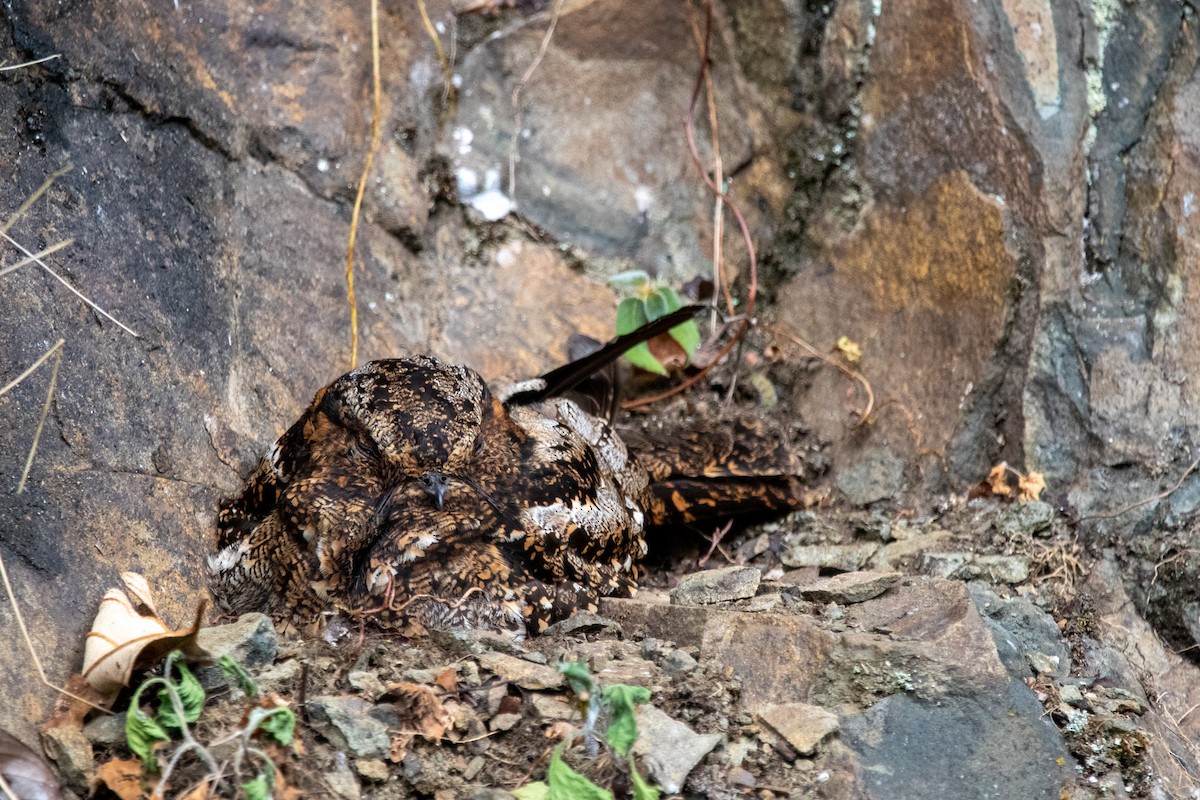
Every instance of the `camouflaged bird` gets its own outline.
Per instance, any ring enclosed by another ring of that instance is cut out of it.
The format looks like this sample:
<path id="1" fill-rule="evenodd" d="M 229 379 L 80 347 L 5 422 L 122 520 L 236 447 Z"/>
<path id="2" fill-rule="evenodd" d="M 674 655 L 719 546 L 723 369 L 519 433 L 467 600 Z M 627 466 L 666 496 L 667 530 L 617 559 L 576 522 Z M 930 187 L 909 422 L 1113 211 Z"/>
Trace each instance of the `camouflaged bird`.
<path id="1" fill-rule="evenodd" d="M 580 609 L 594 609 L 600 596 L 629 596 L 636 588 L 639 561 L 646 553 L 645 530 L 716 517 L 794 507 L 800 463 L 784 444 L 754 423 L 742 421 L 720 431 L 640 435 L 627 443 L 603 420 L 584 412 L 576 403 L 549 387 L 555 372 L 494 394 L 475 371 L 425 355 L 367 363 L 320 390 L 306 411 L 251 474 L 241 496 L 223 503 L 219 517 L 219 552 L 209 559 L 217 603 L 228 612 L 264 611 L 286 626 L 314 632 L 329 612 L 341 612 L 409 634 L 456 626 L 535 633 Z"/>

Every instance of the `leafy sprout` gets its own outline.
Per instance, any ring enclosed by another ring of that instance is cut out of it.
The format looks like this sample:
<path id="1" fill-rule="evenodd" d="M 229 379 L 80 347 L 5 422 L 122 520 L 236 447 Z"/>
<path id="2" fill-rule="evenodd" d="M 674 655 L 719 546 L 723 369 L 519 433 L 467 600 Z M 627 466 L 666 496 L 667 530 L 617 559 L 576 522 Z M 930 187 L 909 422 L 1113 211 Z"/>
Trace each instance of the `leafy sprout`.
<path id="1" fill-rule="evenodd" d="M 654 280 L 644 271 L 634 270 L 621 273 L 610 278 L 609 283 L 625 296 L 617 307 L 616 335 L 624 335 L 677 310 L 683 305 L 678 293 L 664 282 Z M 700 342 L 699 328 L 694 320 L 688 320 L 649 342 L 640 343 L 626 352 L 625 356 L 637 368 L 666 377 L 671 366 L 681 368 L 693 357 Z M 667 356 L 672 350 L 683 353 L 683 363 L 672 363 Z M 658 345 L 665 338 L 665 347 Z"/>
<path id="2" fill-rule="evenodd" d="M 636 706 L 650 701 L 650 692 L 642 687 L 614 684 L 601 690 L 583 661 L 561 663 L 559 668 L 575 697 L 583 715 L 585 739 L 590 743 L 595 735 L 594 729 L 602 711 L 607 711 L 607 723 L 604 733 L 604 742 L 615 755 L 614 761 L 625 764 L 629 774 L 634 800 L 658 800 L 659 791 L 639 773 L 631 751 L 637 737 Z M 565 763 L 562 757 L 567 745 L 563 743 L 553 751 L 544 780 L 528 784 L 513 792 L 521 800 L 613 800 L 614 795 Z M 589 752 L 588 756 L 595 757 L 597 753 Z"/>

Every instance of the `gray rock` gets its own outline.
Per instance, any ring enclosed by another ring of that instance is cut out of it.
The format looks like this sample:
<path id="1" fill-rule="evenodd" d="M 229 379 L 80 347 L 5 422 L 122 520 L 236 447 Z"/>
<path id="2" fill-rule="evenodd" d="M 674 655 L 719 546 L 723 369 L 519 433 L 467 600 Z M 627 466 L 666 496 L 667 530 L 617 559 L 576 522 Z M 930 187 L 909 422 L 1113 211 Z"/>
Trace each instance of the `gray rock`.
<path id="1" fill-rule="evenodd" d="M 535 690 L 557 689 L 565 685 L 563 677 L 557 668 L 533 663 L 523 659 L 501 653 L 487 652 L 478 656 L 480 666 L 494 674 L 502 680 L 515 684 L 523 688 Z"/>
<path id="2" fill-rule="evenodd" d="M 681 605 L 713 604 L 754 597 L 761 580 L 761 570 L 751 567 L 731 566 L 723 568 L 701 571 L 684 576 L 670 593 L 671 603 Z"/>
<path id="3" fill-rule="evenodd" d="M 1065 684 L 1060 687 L 1060 699 L 1065 703 L 1076 708 L 1087 709 L 1090 705 L 1084 696 L 1079 686 L 1072 684 Z"/>
<path id="4" fill-rule="evenodd" d="M 493 717 L 489 722 L 489 729 L 493 731 L 507 731 L 512 729 L 521 721 L 522 717 L 520 713 L 501 713 Z"/>
<path id="5" fill-rule="evenodd" d="M 1022 680 L 1029 675 L 1032 656 L 1038 653 L 1057 660 L 1057 667 L 1050 672 L 1056 680 L 1064 680 L 1070 673 L 1072 664 L 1070 650 L 1053 618 L 1024 597 L 1002 599 L 981 582 L 967 584 L 974 604 L 990 630 L 998 653 L 1008 672 L 1013 678 Z"/>
<path id="6" fill-rule="evenodd" d="M 793 544 L 781 554 L 781 559 L 786 566 L 794 568 L 815 567 L 834 569 L 844 572 L 861 570 L 880 548 L 880 543 L 869 542 L 849 545 L 809 545 Z"/>
<path id="7" fill-rule="evenodd" d="M 941 552 L 939 553 L 925 553 L 923 558 L 926 571 L 930 574 L 940 577 L 967 580 L 980 579 L 994 583 L 1019 584 L 1028 580 L 1030 566 L 1029 559 L 1021 556 L 993 555 L 977 555 L 967 552 Z"/>
<path id="8" fill-rule="evenodd" d="M 1054 516 L 1054 509 L 1050 504 L 1039 500 L 1006 504 L 994 519 L 993 525 L 998 532 L 1007 535 L 1022 533 L 1037 535 L 1050 531 Z"/>
<path id="9" fill-rule="evenodd" d="M 1052 675 L 1060 671 L 1060 660 L 1058 656 L 1054 655 L 1047 655 L 1040 652 L 1036 652 L 1029 655 L 1029 662 L 1030 666 L 1035 673 L 1039 675 Z"/>
<path id="10" fill-rule="evenodd" d="M 992 689 L 953 693 L 926 702 L 906 695 L 889 695 L 862 715 L 842 718 L 842 738 L 859 756 L 868 797 L 892 800 L 925 800 L 932 797 L 977 798 L 981 800 L 1057 800 L 1063 787 L 1071 785 L 1075 777 L 1070 755 L 1056 727 L 1044 715 L 1044 710 L 1024 684 L 1014 680 Z"/>
<path id="11" fill-rule="evenodd" d="M 642 758 L 653 779 L 669 794 L 679 793 L 690 773 L 710 751 L 718 745 L 724 737 L 721 733 L 698 734 L 685 724 L 676 720 L 652 705 L 638 706 L 637 715 L 639 736 L 633 747 L 633 752 Z"/>
<path id="12" fill-rule="evenodd" d="M 325 773 L 322 777 L 324 784 L 328 786 L 335 795 L 346 800 L 358 800 L 361 796 L 361 786 L 359 781 L 348 767 L 344 765 L 339 769 Z"/>
<path id="13" fill-rule="evenodd" d="M 974 554 L 969 552 L 961 551 L 953 552 L 937 552 L 925 553 L 923 557 L 923 566 L 926 573 L 936 577 L 948 579 L 958 577 L 962 569 L 973 560 Z"/>
<path id="14" fill-rule="evenodd" d="M 386 763 L 380 759 L 374 758 L 363 758 L 355 761 L 354 767 L 356 772 L 364 779 L 374 783 L 383 783 L 387 781 L 389 777 L 389 772 Z"/>
<path id="15" fill-rule="evenodd" d="M 839 729 L 838 717 L 821 707 L 803 703 L 772 705 L 761 708 L 758 713 L 760 720 L 785 739 L 792 748 L 801 756 L 810 756 L 815 753 L 820 743 Z"/>
<path id="16" fill-rule="evenodd" d="M 390 753 L 390 739 L 388 735 L 388 726 L 370 715 L 372 704 L 356 696 L 327 696 L 310 699 L 307 705 L 311 726 L 337 747 L 358 758 L 371 759 L 384 758 Z"/>
<path id="17" fill-rule="evenodd" d="M 860 571 L 845 573 L 807 583 L 797 584 L 795 590 L 802 598 L 816 602 L 829 602 L 845 604 L 860 603 L 878 596 L 899 582 L 902 576 L 897 572 Z"/>
<path id="18" fill-rule="evenodd" d="M 466 781 L 473 781 L 482 770 L 486 763 L 483 756 L 475 756 L 467 764 L 463 771 L 463 779 Z"/>
<path id="19" fill-rule="evenodd" d="M 544 634 L 570 634 L 593 633 L 604 631 L 612 631 L 621 634 L 621 625 L 613 620 L 588 611 L 581 611 L 564 620 L 555 623 L 547 627 Z"/>
<path id="20" fill-rule="evenodd" d="M 662 668 L 668 675 L 675 676 L 683 675 L 691 672 L 698 668 L 699 664 L 690 654 L 683 650 L 679 649 L 674 649 L 662 660 Z"/>
<path id="21" fill-rule="evenodd" d="M 98 716 L 83 726 L 83 734 L 95 745 L 106 746 L 125 743 L 126 739 L 125 729 L 126 719 L 126 714 L 123 712 L 119 714 L 105 714 Z"/>
<path id="22" fill-rule="evenodd" d="M 606 0 L 572 9 L 561 15 L 537 81 L 525 85 L 522 99 L 527 108 L 520 132 L 510 98 L 540 47 L 544 26 L 537 20 L 505 28 L 467 52 L 456 67 L 467 90 L 460 93 L 455 127 L 471 136 L 456 143 L 456 161 L 482 178 L 489 169 L 505 174 L 512 141 L 520 143 L 514 196 L 522 214 L 556 239 L 587 250 L 594 268 L 617 270 L 645 265 L 677 286 L 690 278 L 706 254 L 698 225 L 711 211 L 697 181 L 686 179 L 692 168 L 684 148 L 663 148 L 662 143 L 679 138 L 679 123 L 687 109 L 687 97 L 659 87 L 687 85 L 695 68 L 677 55 L 695 47 L 682 9 L 666 4 Z M 718 19 L 712 45 L 727 55 L 713 57 L 713 75 L 723 135 L 722 150 L 727 163 L 748 163 L 752 145 L 770 137 L 744 110 L 748 97 L 738 61 L 723 48 L 725 25 Z M 586 79 L 582 80 L 576 66 L 586 52 Z M 637 120 L 637 124 L 612 124 L 611 120 Z M 467 201 L 478 190 L 463 193 Z"/>
<path id="23" fill-rule="evenodd" d="M 272 620 L 263 613 L 247 613 L 230 624 L 201 629 L 197 637 L 197 644 L 208 652 L 215 659 L 226 654 L 247 670 L 259 669 L 273 664 L 278 650 L 277 636 Z M 226 683 L 226 679 L 218 667 L 214 666 L 200 670 L 197 677 L 207 690 Z"/>
<path id="24" fill-rule="evenodd" d="M 963 577 L 971 578 L 977 577 L 995 583 L 1003 583 L 1013 585 L 1023 583 L 1029 578 L 1030 570 L 1030 561 L 1027 557 L 1011 555 L 978 555 L 968 568 L 971 572 Z"/>
<path id="25" fill-rule="evenodd" d="M 297 690 L 298 684 L 302 671 L 302 665 L 298 659 L 293 658 L 263 669 L 254 676 L 255 683 L 261 692 L 293 692 Z"/>
<path id="26" fill-rule="evenodd" d="M 352 671 L 347 674 L 347 681 L 351 687 L 361 692 L 372 700 L 376 700 L 386 692 L 386 687 L 375 672 L 361 671 Z"/>
<path id="27" fill-rule="evenodd" d="M 892 497 L 900 491 L 903 485 L 904 463 L 887 448 L 877 448 L 868 452 L 861 460 L 849 467 L 840 471 L 836 479 L 837 488 L 845 494 L 852 504 L 861 506 Z"/>
<path id="28" fill-rule="evenodd" d="M 90 786 L 94 770 L 94 755 L 92 743 L 79 727 L 65 725 L 46 729 L 41 736 L 46 753 L 55 763 L 68 787 L 86 796 L 90 793 Z"/>

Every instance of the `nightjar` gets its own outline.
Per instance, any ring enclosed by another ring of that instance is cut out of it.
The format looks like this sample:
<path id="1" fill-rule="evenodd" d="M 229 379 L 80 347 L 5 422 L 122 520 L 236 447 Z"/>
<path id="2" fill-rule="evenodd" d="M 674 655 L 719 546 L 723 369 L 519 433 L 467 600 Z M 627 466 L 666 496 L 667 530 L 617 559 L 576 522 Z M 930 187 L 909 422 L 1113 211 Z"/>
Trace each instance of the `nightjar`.
<path id="1" fill-rule="evenodd" d="M 519 632 L 536 631 L 581 609 L 593 609 L 601 596 L 629 596 L 636 588 L 647 528 L 680 525 L 713 517 L 794 508 L 801 464 L 783 441 L 755 422 L 740 421 L 718 430 L 694 430 L 621 438 L 609 424 L 557 393 L 648 334 L 643 330 L 614 341 L 596 356 L 503 391 L 493 392 L 475 371 L 424 355 L 370 362 L 326 385 L 250 476 L 241 496 L 222 502 L 218 524 L 218 553 L 208 559 L 218 605 L 229 614 L 263 610 L 286 627 L 314 633 L 329 613 L 339 612 L 412 635 L 436 628 L 471 627 Z"/>

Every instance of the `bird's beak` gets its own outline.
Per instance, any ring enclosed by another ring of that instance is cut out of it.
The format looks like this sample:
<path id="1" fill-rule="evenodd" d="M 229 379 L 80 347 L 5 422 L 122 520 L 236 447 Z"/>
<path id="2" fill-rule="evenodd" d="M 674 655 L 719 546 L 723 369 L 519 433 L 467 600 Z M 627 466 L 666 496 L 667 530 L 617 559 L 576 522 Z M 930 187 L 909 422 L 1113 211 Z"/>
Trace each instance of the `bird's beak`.
<path id="1" fill-rule="evenodd" d="M 421 481 L 423 489 L 433 498 L 436 506 L 439 511 L 443 510 L 444 502 L 444 496 L 448 485 L 446 477 L 442 473 L 436 472 L 427 472 L 422 477 Z"/>

